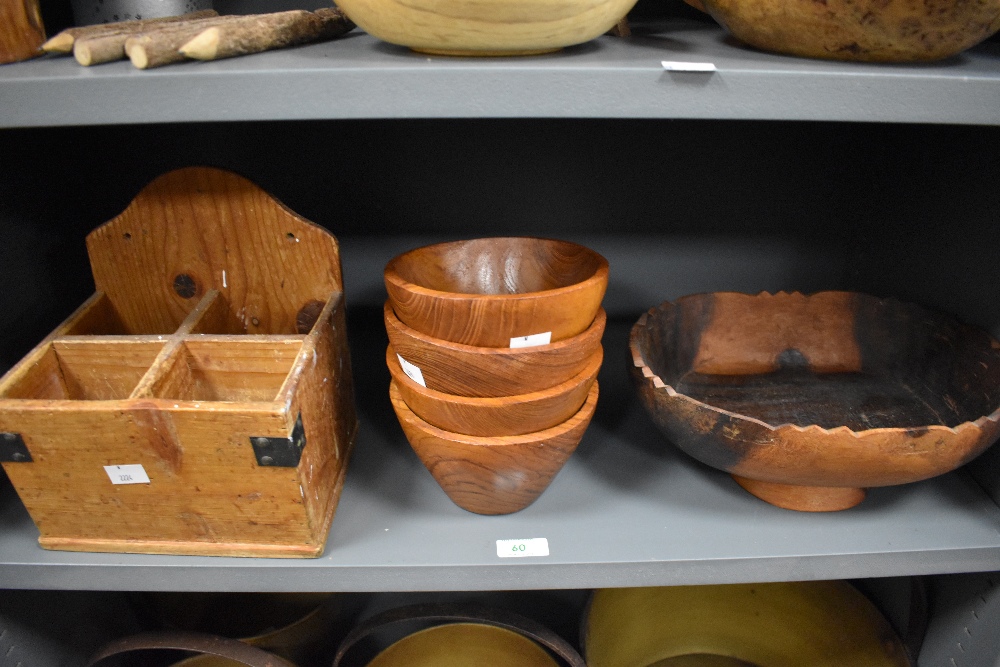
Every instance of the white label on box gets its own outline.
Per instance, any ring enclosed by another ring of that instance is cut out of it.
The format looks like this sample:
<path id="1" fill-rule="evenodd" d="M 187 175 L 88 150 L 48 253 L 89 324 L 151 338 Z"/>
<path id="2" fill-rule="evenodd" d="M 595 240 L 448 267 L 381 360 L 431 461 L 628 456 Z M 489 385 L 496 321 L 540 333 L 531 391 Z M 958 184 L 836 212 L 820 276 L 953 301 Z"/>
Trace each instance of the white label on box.
<path id="1" fill-rule="evenodd" d="M 551 331 L 527 336 L 511 338 L 510 341 L 510 348 L 524 348 L 550 344 L 551 340 Z"/>
<path id="2" fill-rule="evenodd" d="M 661 63 L 664 70 L 668 71 L 691 72 L 715 72 L 717 69 L 714 63 L 698 62 L 667 61 L 662 61 Z"/>
<path id="3" fill-rule="evenodd" d="M 497 540 L 497 555 L 502 558 L 511 557 L 536 557 L 549 556 L 549 548 L 547 538 L 532 538 L 528 539 L 513 539 Z"/>
<path id="4" fill-rule="evenodd" d="M 126 465 L 119 465 L 103 466 L 112 483 L 116 485 L 127 484 L 149 484 L 150 480 L 141 464 L 130 464 Z"/>
<path id="5" fill-rule="evenodd" d="M 404 359 L 397 353 L 397 357 L 404 373 L 412 380 L 422 386 L 427 387 L 420 368 L 409 362 Z"/>

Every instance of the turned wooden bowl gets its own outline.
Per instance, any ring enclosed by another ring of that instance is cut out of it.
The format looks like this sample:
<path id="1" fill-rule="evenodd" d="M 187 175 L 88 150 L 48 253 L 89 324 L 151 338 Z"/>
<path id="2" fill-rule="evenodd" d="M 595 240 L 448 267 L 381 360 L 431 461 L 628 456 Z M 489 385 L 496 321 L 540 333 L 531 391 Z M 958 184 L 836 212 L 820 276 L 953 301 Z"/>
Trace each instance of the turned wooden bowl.
<path id="1" fill-rule="evenodd" d="M 391 346 L 406 362 L 419 369 L 426 387 L 436 391 L 462 396 L 485 397 L 502 397 L 541 391 L 566 382 L 580 373 L 592 363 L 594 357 L 601 353 L 601 341 L 607 317 L 602 308 L 589 328 L 576 336 L 546 345 L 523 348 L 499 348 L 477 347 L 441 340 L 418 332 L 400 323 L 388 301 L 384 307 L 384 319 Z"/>
<path id="2" fill-rule="evenodd" d="M 728 472 L 749 492 L 777 506 L 798 510 L 823 511 L 846 509 L 862 501 L 865 488 L 914 482 L 951 471 L 980 454 L 1000 436 L 1000 344 L 982 331 L 916 305 L 849 292 L 823 292 L 808 296 L 796 293 L 750 295 L 729 293 L 695 295 L 659 305 L 642 316 L 630 331 L 631 373 L 645 408 L 668 438 L 695 459 Z"/>
<path id="3" fill-rule="evenodd" d="M 457 0 L 341 0 L 336 4 L 362 29 L 380 39 L 425 53 L 458 56 L 508 56 L 541 54 L 588 41 L 605 33 L 627 14 L 637 0 L 477 0 L 472 2 Z"/>
<path id="4" fill-rule="evenodd" d="M 400 321 L 415 330 L 438 339 L 482 347 L 509 347 L 513 338 L 549 333 L 553 342 L 576 336 L 590 327 L 599 310 L 608 282 L 608 263 L 602 256 L 583 246 L 565 241 L 519 237 L 503 237 L 451 242 L 421 247 L 398 256 L 388 263 L 384 272 L 384 281 L 393 309 Z"/>
<path id="5" fill-rule="evenodd" d="M 539 497 L 575 450 L 591 420 L 597 403 L 599 390 L 597 381 L 592 384 L 586 401 L 579 411 L 565 422 L 539 432 L 513 436 L 479 437 L 448 432 L 431 425 L 416 416 L 404 402 L 394 380 L 390 386 L 391 402 L 405 434 L 412 448 L 451 500 L 460 507 L 474 513 L 492 515 L 513 513 L 527 507 Z"/>
<path id="6" fill-rule="evenodd" d="M 488 436 L 519 435 L 543 430 L 564 422 L 579 411 L 586 399 L 591 386 L 595 381 L 603 359 L 603 351 L 601 347 L 581 372 L 567 381 L 553 387 L 525 394 L 488 398 L 457 396 L 429 389 L 412 380 L 403 372 L 395 352 L 390 345 L 386 353 L 386 362 L 402 398 L 413 413 L 430 424 L 443 430 L 467 435 Z"/>
<path id="7" fill-rule="evenodd" d="M 686 0 L 689 4 L 709 13 L 732 34 L 743 42 L 761 49 L 800 56 L 841 60 L 895 62 L 937 60 L 955 55 L 981 42 L 1000 29 L 1000 0 L 979 0 L 975 2 L 959 2 L 955 0 L 928 0 L 924 2 L 886 2 L 882 0 L 824 0 L 820 2 L 791 2 L 784 0 Z"/>

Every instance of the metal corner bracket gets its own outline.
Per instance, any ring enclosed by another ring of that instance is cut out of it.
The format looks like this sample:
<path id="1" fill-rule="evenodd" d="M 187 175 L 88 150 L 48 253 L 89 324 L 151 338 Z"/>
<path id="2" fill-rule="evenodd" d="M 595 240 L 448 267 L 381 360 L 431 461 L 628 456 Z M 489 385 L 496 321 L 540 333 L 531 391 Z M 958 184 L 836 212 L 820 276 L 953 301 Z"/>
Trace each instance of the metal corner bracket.
<path id="1" fill-rule="evenodd" d="M 250 441 L 253 448 L 258 465 L 265 467 L 286 467 L 293 468 L 298 466 L 306 443 L 305 433 L 300 412 L 291 433 L 288 437 L 251 436 Z"/>
<path id="2" fill-rule="evenodd" d="M 32 462 L 33 459 L 20 433 L 6 432 L 0 432 L 0 462 L 17 463 L 28 462 Z"/>

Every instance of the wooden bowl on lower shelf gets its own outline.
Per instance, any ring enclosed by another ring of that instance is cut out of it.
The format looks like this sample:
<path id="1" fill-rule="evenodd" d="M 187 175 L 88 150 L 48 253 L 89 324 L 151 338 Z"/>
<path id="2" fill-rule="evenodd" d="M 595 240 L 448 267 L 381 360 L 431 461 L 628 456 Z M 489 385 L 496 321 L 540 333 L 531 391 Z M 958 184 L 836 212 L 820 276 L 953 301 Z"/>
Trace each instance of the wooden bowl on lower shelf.
<path id="1" fill-rule="evenodd" d="M 509 514 L 525 508 L 539 497 L 575 450 L 588 426 L 595 410 L 599 392 L 598 383 L 594 381 L 582 408 L 567 421 L 543 431 L 515 436 L 481 437 L 451 433 L 430 425 L 415 415 L 403 400 L 397 385 L 394 380 L 390 386 L 390 396 L 394 410 L 412 448 L 451 500 L 460 507 L 474 513 L 490 515 Z"/>
<path id="2" fill-rule="evenodd" d="M 594 592 L 582 623 L 582 641 L 589 667 L 909 667 L 910 663 L 903 645 L 884 616 L 866 597 L 845 581 L 736 584 L 605 589 Z"/>
<path id="3" fill-rule="evenodd" d="M 1000 436 L 1000 344 L 984 332 L 917 305 L 848 292 L 823 292 L 808 296 L 797 293 L 751 295 L 728 293 L 694 295 L 655 307 L 641 317 L 631 331 L 632 376 L 646 410 L 669 439 L 694 458 L 728 472 L 749 492 L 779 507 L 805 511 L 843 510 L 862 502 L 865 488 L 915 482 L 951 471 L 980 454 Z"/>
<path id="4" fill-rule="evenodd" d="M 576 376 L 589 366 L 601 348 L 601 340 L 606 323 L 606 313 L 601 309 L 590 327 L 577 336 L 545 345 L 522 348 L 498 348 L 478 347 L 445 341 L 417 332 L 399 321 L 390 305 L 387 301 L 384 307 L 384 319 L 390 343 L 399 356 L 420 371 L 426 387 L 438 391 L 461 396 L 490 397 L 510 396 L 544 390 L 567 381 Z"/>
<path id="5" fill-rule="evenodd" d="M 384 269 L 384 281 L 393 309 L 400 321 L 410 328 L 437 339 L 481 347 L 510 347 L 512 338 L 550 333 L 550 343 L 576 336 L 591 326 L 599 311 L 608 281 L 608 261 L 593 250 L 573 242 L 525 237 L 499 237 L 441 243 L 415 249 L 393 258 Z"/>
<path id="6" fill-rule="evenodd" d="M 709 13 L 738 39 L 752 46 L 770 51 L 808 57 L 840 60 L 886 62 L 931 61 L 953 56 L 981 42 L 1000 29 L 1000 0 L 920 2 L 886 2 L 882 0 L 830 0 L 790 3 L 786 0 L 686 0 L 689 4 Z"/>
<path id="7" fill-rule="evenodd" d="M 483 437 L 524 434 L 543 430 L 564 422 L 579 411 L 587 397 L 591 386 L 595 381 L 603 359 L 603 351 L 600 347 L 586 367 L 578 374 L 569 380 L 553 387 L 521 395 L 484 398 L 458 396 L 428 389 L 414 381 L 403 372 L 395 352 L 390 345 L 386 353 L 386 363 L 404 402 L 419 417 L 430 424 L 446 431 Z"/>

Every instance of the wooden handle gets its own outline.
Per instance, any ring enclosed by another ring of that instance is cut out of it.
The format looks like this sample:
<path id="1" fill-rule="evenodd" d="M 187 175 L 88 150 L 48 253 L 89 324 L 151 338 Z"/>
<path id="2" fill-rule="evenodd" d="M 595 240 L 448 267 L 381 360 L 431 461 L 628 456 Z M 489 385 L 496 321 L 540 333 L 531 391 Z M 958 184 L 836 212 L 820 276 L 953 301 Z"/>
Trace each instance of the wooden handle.
<path id="1" fill-rule="evenodd" d="M 250 54 L 338 36 L 351 30 L 355 25 L 339 10 L 330 8 L 313 13 L 301 10 L 243 17 L 239 20 L 205 30 L 180 47 L 179 51 L 186 57 L 201 60 L 212 60 Z"/>
<path id="2" fill-rule="evenodd" d="M 295 667 L 294 664 L 280 657 L 240 641 L 203 633 L 174 631 L 141 633 L 113 641 L 104 646 L 88 660 L 87 667 L 92 667 L 111 657 L 136 651 L 149 650 L 179 650 L 220 657 L 237 662 L 248 667 Z"/>
<path id="3" fill-rule="evenodd" d="M 513 631 L 542 645 L 564 661 L 570 667 L 587 667 L 582 658 L 571 645 L 548 628 L 529 618 L 501 609 L 472 604 L 461 604 L 444 603 L 440 604 L 419 604 L 392 609 L 374 616 L 354 628 L 340 644 L 332 666 L 337 667 L 352 647 L 362 639 L 379 629 L 407 623 L 426 622 L 468 622 L 489 625 Z"/>

